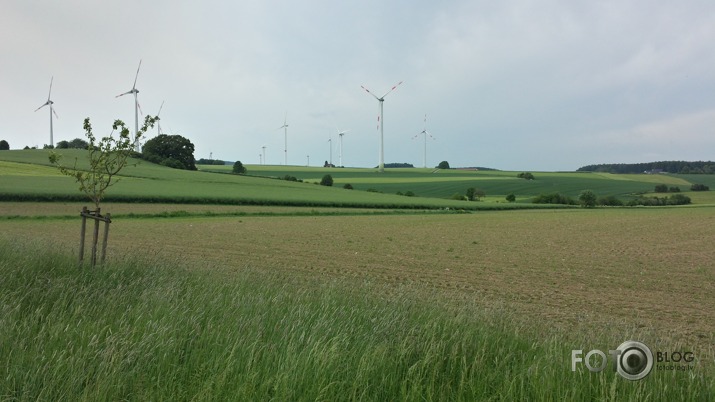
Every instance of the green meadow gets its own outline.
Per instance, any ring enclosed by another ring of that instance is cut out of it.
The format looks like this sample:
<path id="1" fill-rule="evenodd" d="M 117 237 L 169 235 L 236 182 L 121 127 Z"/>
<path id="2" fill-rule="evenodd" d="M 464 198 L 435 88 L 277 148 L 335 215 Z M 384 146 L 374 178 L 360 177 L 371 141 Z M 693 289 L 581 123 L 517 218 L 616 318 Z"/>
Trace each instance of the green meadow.
<path id="1" fill-rule="evenodd" d="M 124 169 L 120 182 L 109 191 L 108 200 L 112 201 L 279 205 L 396 208 L 448 208 L 471 209 L 497 208 L 502 209 L 536 207 L 528 204 L 535 195 L 558 192 L 575 198 L 584 190 L 592 190 L 599 196 L 615 196 L 626 200 L 637 195 L 652 192 L 656 184 L 677 186 L 690 196 L 689 187 L 695 182 L 715 187 L 715 180 L 709 175 L 638 175 L 564 172 L 533 172 L 537 180 L 524 180 L 516 177 L 519 172 L 448 169 L 450 170 L 412 168 L 388 169 L 382 174 L 370 168 L 318 168 L 312 167 L 247 165 L 248 175 L 232 175 L 230 166 L 199 165 L 199 171 L 194 172 L 169 169 L 143 161 L 133 160 L 136 165 Z M 61 176 L 49 163 L 46 150 L 20 150 L 0 152 L 0 196 L 7 200 L 75 200 L 81 197 L 75 189 L 71 178 Z M 485 202 L 462 202 L 449 199 L 455 194 L 464 194 L 470 186 L 486 192 Z M 61 150 L 64 164 L 72 165 L 76 159 L 79 167 L 83 167 L 83 150 Z M 715 196 L 701 193 L 695 195 L 698 203 L 715 203 Z M 332 188 L 316 185 L 326 173 L 335 180 Z M 508 205 L 504 198 L 512 192 L 518 204 Z M 289 175 L 304 182 L 281 180 Z M 342 189 L 346 183 L 354 187 L 353 191 Z M 416 197 L 396 196 L 412 192 Z"/>
<path id="2" fill-rule="evenodd" d="M 86 203 L 73 181 L 48 164 L 47 150 L 0 151 L 0 359 L 0 401 L 53 400 L 403 400 L 680 400 L 709 401 L 715 399 L 715 253 L 711 245 L 715 199 L 709 192 L 688 192 L 692 182 L 715 187 L 714 175 L 620 175 L 560 172 L 532 172 L 537 180 L 517 179 L 518 172 L 421 169 L 395 169 L 319 168 L 247 165 L 248 175 L 230 175 L 231 166 L 201 166 L 193 173 L 142 162 L 126 169 L 101 209 L 113 214 L 107 263 L 96 268 L 78 267 L 79 209 Z M 656 351 L 692 353 L 695 358 L 689 364 L 658 362 L 643 380 L 630 381 L 613 372 L 610 359 L 605 370 L 592 373 L 582 364 L 572 371 L 572 349 L 610 350 L 627 340 L 640 340 Z M 528 203 L 535 194 L 558 192 L 575 198 L 584 189 L 625 199 L 644 193 L 650 196 L 655 185 L 679 186 L 694 201 L 691 207 L 556 208 Z M 486 191 L 486 200 L 470 202 L 449 199 L 473 186 Z M 333 188 L 315 185 L 327 173 L 335 179 Z M 83 151 L 65 151 L 65 163 L 72 163 Z M 503 200 L 509 192 L 518 196 L 515 204 Z M 304 182 L 281 180 L 288 174 Z M 412 190 L 414 197 L 395 195 Z"/>

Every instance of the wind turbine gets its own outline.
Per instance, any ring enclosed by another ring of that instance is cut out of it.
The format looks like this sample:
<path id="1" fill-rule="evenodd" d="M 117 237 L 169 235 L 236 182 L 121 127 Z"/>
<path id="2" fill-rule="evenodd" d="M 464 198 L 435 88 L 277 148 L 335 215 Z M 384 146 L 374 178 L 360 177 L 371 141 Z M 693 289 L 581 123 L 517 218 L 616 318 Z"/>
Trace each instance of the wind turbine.
<path id="1" fill-rule="evenodd" d="M 328 141 L 330 149 L 330 153 L 328 154 L 330 155 L 329 159 L 329 163 L 332 167 L 332 138 L 329 134 L 329 139 Z"/>
<path id="2" fill-rule="evenodd" d="M 284 124 L 280 127 L 278 129 L 284 128 L 284 164 L 287 165 L 287 130 L 288 126 L 287 121 L 287 111 L 284 120 Z"/>
<path id="3" fill-rule="evenodd" d="M 164 101 L 162 101 L 162 103 L 158 112 L 156 116 L 157 128 L 157 135 L 161 135 L 161 131 L 160 120 L 159 116 L 163 107 Z"/>
<path id="4" fill-rule="evenodd" d="M 342 130 L 342 131 L 338 129 L 339 141 L 339 166 L 343 166 L 342 158 L 343 150 L 343 137 L 346 133 L 350 131 L 351 130 Z"/>
<path id="5" fill-rule="evenodd" d="M 54 114 L 57 119 L 58 117 L 55 111 L 54 112 L 53 103 L 54 103 L 51 99 L 51 92 L 53 80 L 53 77 L 51 77 L 51 81 L 49 89 L 48 98 L 46 102 L 38 108 L 35 111 L 35 112 L 39 110 L 45 106 L 49 106 L 50 110 L 50 146 L 54 147 L 53 138 L 53 119 L 52 115 Z"/>
<path id="6" fill-rule="evenodd" d="M 427 138 L 428 136 L 434 140 L 435 139 L 426 129 L 426 117 L 427 116 L 425 113 L 423 130 L 418 134 L 413 137 L 413 140 L 421 135 L 424 135 L 424 148 L 423 163 L 423 167 L 426 168 L 427 167 L 426 163 L 427 153 Z"/>
<path id="7" fill-rule="evenodd" d="M 120 94 L 114 97 L 117 98 L 129 94 L 134 94 L 135 106 L 135 149 L 138 145 L 137 141 L 138 129 L 138 117 L 140 108 L 138 102 L 137 95 L 139 91 L 136 87 L 136 83 L 138 78 L 139 71 L 141 66 L 141 58 L 139 64 L 136 74 L 134 83 L 132 89 L 124 93 Z"/>
<path id="8" fill-rule="evenodd" d="M 378 127 L 380 130 L 380 141 L 379 164 L 379 172 L 384 172 L 384 127 L 383 108 L 384 98 L 390 93 L 395 90 L 398 86 L 402 84 L 402 80 L 394 86 L 386 93 L 382 96 L 378 97 L 368 90 L 368 89 L 361 85 L 362 88 L 368 93 L 377 99 L 379 103 L 379 108 L 380 114 L 378 118 Z"/>
<path id="9" fill-rule="evenodd" d="M 264 145 L 263 147 L 262 145 L 262 153 L 263 159 L 262 159 L 264 166 L 266 162 L 266 148 L 268 148 Z"/>

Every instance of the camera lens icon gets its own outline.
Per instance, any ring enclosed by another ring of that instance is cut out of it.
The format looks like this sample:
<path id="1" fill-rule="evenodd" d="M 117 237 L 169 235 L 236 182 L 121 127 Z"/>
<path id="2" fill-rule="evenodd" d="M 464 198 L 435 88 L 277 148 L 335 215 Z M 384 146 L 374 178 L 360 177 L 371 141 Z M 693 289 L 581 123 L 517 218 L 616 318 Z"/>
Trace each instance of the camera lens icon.
<path id="1" fill-rule="evenodd" d="M 654 360 L 653 355 L 649 347 L 640 342 L 634 341 L 626 341 L 617 348 L 621 353 L 618 357 L 617 364 L 617 372 L 623 377 L 629 380 L 638 380 L 644 378 L 649 374 L 653 367 Z"/>

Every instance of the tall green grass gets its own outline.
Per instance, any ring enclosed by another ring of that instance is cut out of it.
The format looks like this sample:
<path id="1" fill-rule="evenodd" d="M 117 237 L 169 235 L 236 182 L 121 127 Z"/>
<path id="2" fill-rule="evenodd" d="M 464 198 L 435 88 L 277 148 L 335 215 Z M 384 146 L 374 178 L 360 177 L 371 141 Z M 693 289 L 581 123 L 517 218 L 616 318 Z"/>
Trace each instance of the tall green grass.
<path id="1" fill-rule="evenodd" d="M 505 309 L 487 308 L 467 297 L 460 302 L 418 287 L 389 287 L 368 283 L 348 283 L 271 273 L 269 269 L 238 267 L 231 273 L 214 274 L 209 267 L 182 267 L 174 261 L 138 259 L 120 261 L 95 269 L 78 269 L 75 259 L 44 244 L 23 244 L 4 242 L 0 247 L 0 400 L 439 400 L 713 400 L 713 379 L 704 368 L 688 374 L 653 372 L 645 380 L 630 382 L 610 373 L 571 372 L 569 336 L 544 332 L 539 322 L 531 326 L 516 322 Z M 582 340 L 584 345 L 607 342 L 595 337 Z"/>

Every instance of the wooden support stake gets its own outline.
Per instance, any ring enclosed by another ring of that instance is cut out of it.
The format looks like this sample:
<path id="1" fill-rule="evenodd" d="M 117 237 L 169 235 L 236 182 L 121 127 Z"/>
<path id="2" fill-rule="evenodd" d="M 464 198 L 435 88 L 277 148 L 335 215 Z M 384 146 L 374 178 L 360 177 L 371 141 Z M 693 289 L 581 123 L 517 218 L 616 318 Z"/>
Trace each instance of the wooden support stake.
<path id="1" fill-rule="evenodd" d="M 84 254 L 85 237 L 86 227 L 86 215 L 88 211 L 86 205 L 82 210 L 81 217 L 82 215 L 81 233 L 80 237 L 79 258 L 79 263 L 80 267 L 83 264 Z"/>
<path id="2" fill-rule="evenodd" d="M 91 266 L 94 267 L 96 266 L 97 256 L 97 249 L 99 230 L 99 220 L 98 218 L 100 214 L 100 207 L 95 212 L 95 216 L 94 220 L 95 224 L 94 227 L 92 245 L 91 262 Z"/>
<path id="3" fill-rule="evenodd" d="M 111 222 L 111 214 L 107 213 L 106 216 L 105 220 L 104 233 L 102 249 L 101 258 L 101 264 L 104 264 L 106 255 L 106 251 L 108 239 L 109 230 L 109 226 Z"/>

